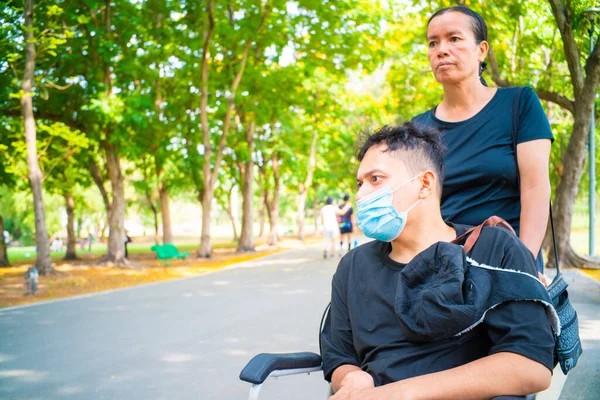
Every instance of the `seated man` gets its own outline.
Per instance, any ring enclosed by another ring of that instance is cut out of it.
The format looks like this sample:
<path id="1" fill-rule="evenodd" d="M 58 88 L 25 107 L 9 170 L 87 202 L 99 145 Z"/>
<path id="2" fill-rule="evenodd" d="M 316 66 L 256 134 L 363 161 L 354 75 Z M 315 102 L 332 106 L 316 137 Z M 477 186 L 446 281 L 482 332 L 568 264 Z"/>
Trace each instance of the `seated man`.
<path id="1" fill-rule="evenodd" d="M 520 396 L 541 391 L 549 387 L 553 365 L 554 331 L 558 329 L 545 287 L 536 277 L 535 258 L 514 234 L 500 227 L 484 227 L 473 249 L 466 256 L 462 245 L 450 243 L 470 227 L 445 223 L 441 217 L 440 204 L 443 175 L 442 146 L 439 134 L 434 131 L 421 131 L 411 123 L 398 127 L 386 127 L 367 137 L 359 152 L 357 207 L 358 225 L 366 236 L 376 239 L 349 252 L 341 261 L 333 278 L 331 308 L 322 335 L 322 355 L 325 378 L 332 383 L 333 399 L 479 399 L 507 395 Z"/>

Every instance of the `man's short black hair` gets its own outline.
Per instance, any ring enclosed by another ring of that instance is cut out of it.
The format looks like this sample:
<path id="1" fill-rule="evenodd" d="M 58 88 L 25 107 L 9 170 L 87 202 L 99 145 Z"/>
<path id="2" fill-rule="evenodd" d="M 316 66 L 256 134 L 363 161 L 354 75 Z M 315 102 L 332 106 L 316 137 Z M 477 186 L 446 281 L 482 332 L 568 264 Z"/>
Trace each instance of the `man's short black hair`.
<path id="1" fill-rule="evenodd" d="M 348 201 L 350 198 L 349 194 L 345 194 L 343 197 L 344 202 L 345 201 Z"/>
<path id="2" fill-rule="evenodd" d="M 330 205 L 331 204 L 333 203 L 333 198 L 331 197 L 327 197 L 326 200 L 326 204 Z"/>
<path id="3" fill-rule="evenodd" d="M 444 176 L 443 155 L 445 148 L 442 143 L 439 131 L 435 129 L 422 129 L 411 122 L 407 122 L 402 125 L 396 126 L 384 126 L 370 134 L 365 135 L 359 145 L 357 157 L 361 162 L 370 148 L 378 145 L 385 144 L 388 148 L 382 151 L 402 152 L 402 158 L 407 169 L 412 173 L 417 174 L 429 170 L 433 171 L 436 175 L 438 179 L 438 187 L 440 197 L 441 195 Z"/>

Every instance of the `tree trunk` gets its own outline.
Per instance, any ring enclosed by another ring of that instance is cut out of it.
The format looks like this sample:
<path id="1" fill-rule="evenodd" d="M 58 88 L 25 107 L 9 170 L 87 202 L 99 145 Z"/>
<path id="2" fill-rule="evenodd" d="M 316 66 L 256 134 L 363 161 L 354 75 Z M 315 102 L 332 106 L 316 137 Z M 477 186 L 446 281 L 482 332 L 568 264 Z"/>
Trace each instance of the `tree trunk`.
<path id="1" fill-rule="evenodd" d="M 237 252 L 255 252 L 253 233 L 253 217 L 254 177 L 254 163 L 252 158 L 252 154 L 254 150 L 254 133 L 255 125 L 254 121 L 250 121 L 246 130 L 246 143 L 247 141 L 250 156 L 249 157 L 245 164 L 243 179 L 243 209 L 241 235 L 238 245 Z"/>
<path id="2" fill-rule="evenodd" d="M 313 201 L 312 214 L 313 214 L 314 222 L 314 234 L 315 236 L 318 232 L 318 224 L 319 208 L 319 204 L 318 199 L 316 193 L 316 188 L 315 190 L 315 197 Z"/>
<path id="3" fill-rule="evenodd" d="M 76 249 L 76 242 L 75 231 L 74 227 L 75 223 L 74 209 L 75 207 L 73 198 L 71 192 L 65 192 L 64 195 L 65 202 L 67 214 L 67 243 L 66 254 L 64 258 L 66 260 L 77 260 Z"/>
<path id="4" fill-rule="evenodd" d="M 316 124 L 312 136 L 307 175 L 306 180 L 299 185 L 299 193 L 297 205 L 298 238 L 303 241 L 305 237 L 304 227 L 306 199 L 308 193 L 308 189 L 312 184 L 313 177 L 316 164 L 316 160 L 318 132 L 318 118 L 316 118 Z"/>
<path id="5" fill-rule="evenodd" d="M 273 197 L 271 203 L 267 203 L 270 223 L 270 229 L 268 241 L 269 245 L 273 246 L 277 245 L 279 238 L 279 214 L 280 192 L 280 177 L 278 159 L 277 155 L 273 152 L 271 159 L 274 182 L 273 193 Z"/>
<path id="6" fill-rule="evenodd" d="M 119 157 L 113 145 L 105 142 L 103 146 L 105 150 L 107 162 L 106 165 L 112 189 L 112 206 L 109 224 L 109 233 L 106 262 L 120 266 L 124 266 L 127 262 L 125 258 L 124 247 L 125 234 L 124 229 L 124 223 L 126 206 L 124 192 L 124 181 L 121 169 Z"/>
<path id="7" fill-rule="evenodd" d="M 232 199 L 233 189 L 232 191 L 228 196 L 228 200 L 227 204 L 224 208 L 231 221 L 232 225 L 233 233 L 233 241 L 237 241 L 239 237 L 238 236 L 237 227 L 234 216 L 233 211 L 231 197 Z"/>
<path id="8" fill-rule="evenodd" d="M 173 244 L 172 224 L 170 215 L 170 211 L 168 191 L 168 187 L 164 182 L 160 182 L 158 188 L 159 192 L 161 212 L 163 231 L 163 244 Z"/>
<path id="9" fill-rule="evenodd" d="M 155 206 L 153 201 L 152 196 L 149 190 L 146 190 L 146 197 L 148 201 L 151 210 L 153 214 L 154 226 L 154 241 L 156 245 L 160 244 L 159 231 L 158 216 L 158 212 L 156 206 Z"/>
<path id="10" fill-rule="evenodd" d="M 262 239 L 263 237 L 264 239 L 265 231 L 265 199 L 266 197 L 262 191 L 261 192 L 259 198 L 261 199 L 259 202 L 258 214 L 259 232 L 258 237 Z"/>
<path id="11" fill-rule="evenodd" d="M 574 123 L 568 146 L 563 156 L 563 171 L 556 192 L 554 204 L 554 216 L 559 262 L 566 266 L 600 268 L 598 261 L 591 258 L 577 255 L 569 245 L 573 209 L 587 154 L 586 142 L 588 138 L 593 107 L 600 83 L 600 46 L 597 45 L 586 59 L 577 45 L 572 27 L 573 23 L 572 19 L 574 14 L 569 1 L 566 6 L 559 0 L 549 0 L 552 11 L 562 39 L 566 60 L 569 68 L 574 97 L 574 102 L 565 102 L 573 106 Z M 587 63 L 582 67 L 581 62 L 584 58 Z M 550 260 L 554 257 L 552 248 Z"/>
<path id="12" fill-rule="evenodd" d="M 2 216 L 0 216 L 0 267 L 5 267 L 10 266 L 7 253 L 7 243 L 5 243 L 4 238 L 4 224 Z"/>
<path id="13" fill-rule="evenodd" d="M 106 221 L 103 225 L 102 229 L 98 231 L 101 238 L 105 238 L 105 229 L 109 224 L 111 213 L 111 202 L 108 194 L 104 185 L 104 179 L 97 164 L 92 157 L 89 164 L 90 175 L 97 186 L 100 192 L 105 206 L 106 212 Z"/>
<path id="14" fill-rule="evenodd" d="M 583 107 L 576 100 L 575 107 L 575 121 L 567 149 L 563 157 L 563 173 L 556 191 L 553 211 L 560 266 L 574 266 L 594 268 L 594 261 L 590 258 L 577 255 L 570 245 L 570 234 L 574 205 L 587 156 L 586 145 L 592 110 L 591 101 Z M 554 252 L 551 248 L 549 259 L 554 260 Z"/>
<path id="15" fill-rule="evenodd" d="M 210 258 L 212 249 L 211 250 L 211 245 L 210 226 L 211 228 L 210 217 L 213 197 L 214 195 L 214 188 L 211 186 L 205 188 L 202 194 L 202 230 L 201 237 L 200 246 L 196 254 L 197 258 Z"/>
<path id="16" fill-rule="evenodd" d="M 26 43 L 26 60 L 22 87 L 23 93 L 21 101 L 27 149 L 27 153 L 28 175 L 33 195 L 35 220 L 37 253 L 36 264 L 38 270 L 41 275 L 46 275 L 53 272 L 52 262 L 50 255 L 49 239 L 46 226 L 45 215 L 42 193 L 42 174 L 38 162 L 35 119 L 34 118 L 31 91 L 34 79 L 35 61 L 36 56 L 35 49 L 33 31 L 33 0 L 25 0 L 24 7 L 24 35 Z"/>

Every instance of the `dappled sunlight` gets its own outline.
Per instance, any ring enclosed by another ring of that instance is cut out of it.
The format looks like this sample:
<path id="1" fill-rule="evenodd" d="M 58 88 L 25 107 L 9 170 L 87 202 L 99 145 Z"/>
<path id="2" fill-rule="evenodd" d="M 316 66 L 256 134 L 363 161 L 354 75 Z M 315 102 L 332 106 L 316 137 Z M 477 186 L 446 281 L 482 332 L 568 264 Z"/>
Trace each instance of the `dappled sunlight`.
<path id="1" fill-rule="evenodd" d="M 296 289 L 298 290 L 292 290 L 280 292 L 283 294 L 286 295 L 297 295 L 304 294 L 308 293 L 308 291 L 304 289 Z"/>
<path id="2" fill-rule="evenodd" d="M 69 385 L 59 388 L 56 392 L 56 394 L 61 396 L 76 395 L 82 393 L 85 389 L 81 386 Z"/>
<path id="3" fill-rule="evenodd" d="M 168 353 L 162 357 L 161 360 L 170 363 L 183 363 L 188 362 L 193 360 L 194 358 L 191 354 L 181 353 Z"/>
<path id="4" fill-rule="evenodd" d="M 48 373 L 46 372 L 32 370 L 18 369 L 11 370 L 0 370 L 0 379 L 11 379 L 18 380 L 24 382 L 41 382 L 47 377 Z"/>
<path id="5" fill-rule="evenodd" d="M 246 357 L 250 356 L 251 353 L 249 351 L 240 349 L 227 349 L 223 352 L 229 355 L 236 356 L 241 356 Z"/>
<path id="6" fill-rule="evenodd" d="M 586 319 L 582 320 L 580 315 L 579 320 L 579 328 L 580 338 L 583 340 L 593 340 L 600 341 L 600 339 L 598 336 L 598 332 L 600 332 L 600 319 Z"/>
<path id="7" fill-rule="evenodd" d="M 307 264 L 312 262 L 315 260 L 308 258 L 290 258 L 288 259 L 282 259 L 262 260 L 258 260 L 250 262 L 246 262 L 240 265 L 239 264 L 239 268 L 252 268 L 270 266 L 294 265 L 301 264 Z"/>

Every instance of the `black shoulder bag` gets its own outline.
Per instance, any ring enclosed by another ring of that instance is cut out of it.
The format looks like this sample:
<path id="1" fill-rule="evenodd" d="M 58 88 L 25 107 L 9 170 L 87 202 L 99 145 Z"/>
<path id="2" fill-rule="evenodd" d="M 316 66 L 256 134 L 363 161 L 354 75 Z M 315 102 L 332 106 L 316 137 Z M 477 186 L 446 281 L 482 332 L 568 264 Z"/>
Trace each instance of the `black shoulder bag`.
<path id="1" fill-rule="evenodd" d="M 567 283 L 560 271 L 553 220 L 552 207 L 550 202 L 550 219 L 553 241 L 556 269 L 556 275 L 547 290 L 560 320 L 561 331 L 556 340 L 554 351 L 554 364 L 560 363 L 561 369 L 565 375 L 576 365 L 579 357 L 582 353 L 582 348 L 579 336 L 578 321 L 577 314 L 570 302 L 567 290 Z M 518 87 L 514 95 L 512 111 L 512 143 L 514 152 L 517 171 L 517 181 L 520 188 L 520 180 L 517 155 L 517 143 L 519 122 L 520 100 L 523 87 Z"/>

